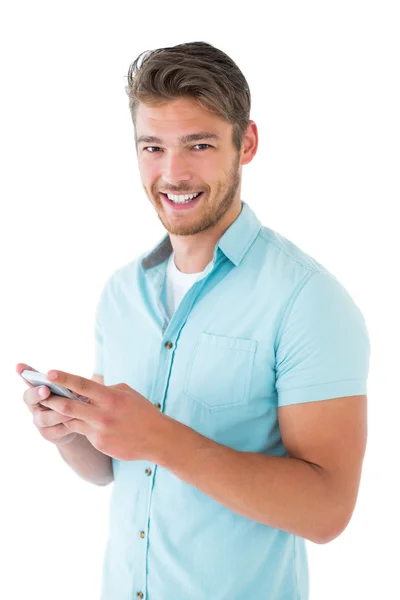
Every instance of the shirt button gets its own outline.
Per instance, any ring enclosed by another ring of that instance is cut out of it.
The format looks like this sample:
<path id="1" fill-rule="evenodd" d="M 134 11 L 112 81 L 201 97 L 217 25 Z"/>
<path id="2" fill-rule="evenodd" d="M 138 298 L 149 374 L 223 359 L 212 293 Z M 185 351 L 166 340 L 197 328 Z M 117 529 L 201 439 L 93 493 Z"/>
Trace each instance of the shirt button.
<path id="1" fill-rule="evenodd" d="M 160 403 L 156 403 L 155 406 L 156 408 L 161 409 L 161 404 Z"/>
<path id="2" fill-rule="evenodd" d="M 136 594 L 137 598 L 142 598 L 140 599 L 144 598 L 144 596 L 143 592 L 139 592 Z"/>
<path id="3" fill-rule="evenodd" d="M 150 476 L 152 474 L 152 470 L 149 468 L 148 467 L 145 471 L 146 475 Z"/>
<path id="4" fill-rule="evenodd" d="M 173 347 L 173 343 L 169 341 L 165 343 L 165 348 L 170 349 Z"/>
<path id="5" fill-rule="evenodd" d="M 145 532 L 143 531 L 141 531 L 140 534 L 139 534 L 142 539 L 145 537 Z"/>

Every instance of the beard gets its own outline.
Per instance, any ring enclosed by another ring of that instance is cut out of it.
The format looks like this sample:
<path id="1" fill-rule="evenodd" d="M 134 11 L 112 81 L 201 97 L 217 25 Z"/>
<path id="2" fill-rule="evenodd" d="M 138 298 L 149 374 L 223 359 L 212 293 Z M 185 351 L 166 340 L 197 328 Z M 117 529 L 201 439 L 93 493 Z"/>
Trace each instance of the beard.
<path id="1" fill-rule="evenodd" d="M 160 210 L 155 205 L 157 215 L 164 227 L 170 234 L 184 236 L 195 235 L 214 227 L 220 221 L 233 205 L 241 182 L 240 175 L 240 155 L 238 154 L 233 165 L 228 174 L 224 183 L 220 184 L 216 194 L 216 198 L 212 205 L 205 204 L 202 214 L 198 215 L 192 222 L 182 223 L 171 222 L 162 209 Z M 177 192 L 184 190 L 176 190 Z"/>

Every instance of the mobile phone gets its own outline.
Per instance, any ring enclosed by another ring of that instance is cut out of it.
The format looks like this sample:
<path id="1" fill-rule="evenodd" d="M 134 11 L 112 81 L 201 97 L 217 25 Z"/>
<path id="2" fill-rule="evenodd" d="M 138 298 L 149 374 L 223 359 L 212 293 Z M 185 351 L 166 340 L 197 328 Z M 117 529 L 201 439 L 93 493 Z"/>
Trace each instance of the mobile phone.
<path id="1" fill-rule="evenodd" d="M 52 394 L 73 399 L 80 401 L 89 402 L 87 398 L 75 394 L 70 390 L 64 387 L 65 386 L 58 385 L 48 379 L 45 374 L 35 371 L 25 369 L 21 374 L 21 376 L 34 386 L 44 385 L 48 387 L 52 393 Z"/>

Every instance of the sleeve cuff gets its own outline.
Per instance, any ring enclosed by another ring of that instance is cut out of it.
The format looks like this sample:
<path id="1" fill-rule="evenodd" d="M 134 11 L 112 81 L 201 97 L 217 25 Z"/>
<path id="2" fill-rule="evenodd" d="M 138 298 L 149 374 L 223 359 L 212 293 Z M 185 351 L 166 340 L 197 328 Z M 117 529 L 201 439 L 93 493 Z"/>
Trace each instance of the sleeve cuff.
<path id="1" fill-rule="evenodd" d="M 278 406 L 282 406 L 294 404 L 324 400 L 348 396 L 359 395 L 363 395 L 367 394 L 367 382 L 362 379 L 354 379 L 352 380 L 340 381 L 310 386 L 296 389 L 278 390 Z"/>

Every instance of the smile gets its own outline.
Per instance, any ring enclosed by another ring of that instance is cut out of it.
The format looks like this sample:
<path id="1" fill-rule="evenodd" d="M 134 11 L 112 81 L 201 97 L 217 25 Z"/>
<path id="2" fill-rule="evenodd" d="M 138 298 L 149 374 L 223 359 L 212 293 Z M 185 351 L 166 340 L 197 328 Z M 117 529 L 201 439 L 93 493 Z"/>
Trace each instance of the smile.
<path id="1" fill-rule="evenodd" d="M 167 196 L 168 199 L 173 202 L 178 204 L 182 203 L 186 203 L 198 197 L 202 192 L 195 192 L 193 193 L 183 194 L 179 194 L 163 193 L 164 196 Z"/>
<path id="2" fill-rule="evenodd" d="M 168 194 L 161 192 L 160 194 L 165 203 L 169 204 L 168 205 L 181 210 L 184 209 L 190 208 L 196 205 L 202 196 L 204 192 L 197 192 L 190 194 Z"/>

